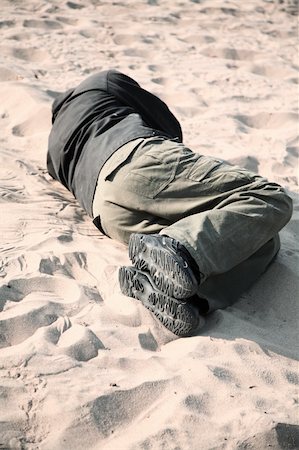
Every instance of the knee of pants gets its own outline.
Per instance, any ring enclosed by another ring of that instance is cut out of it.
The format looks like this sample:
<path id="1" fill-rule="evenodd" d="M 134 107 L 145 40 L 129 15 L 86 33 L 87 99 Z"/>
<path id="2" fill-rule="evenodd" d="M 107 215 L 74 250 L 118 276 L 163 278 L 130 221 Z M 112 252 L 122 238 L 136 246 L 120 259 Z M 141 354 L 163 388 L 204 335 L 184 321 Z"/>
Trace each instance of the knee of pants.
<path id="1" fill-rule="evenodd" d="M 288 223 L 291 218 L 293 210 L 293 202 L 290 196 L 286 192 L 284 188 L 277 184 L 273 183 L 269 183 L 265 186 L 265 190 L 270 194 L 271 200 L 270 201 L 275 208 L 277 213 L 275 218 L 280 225 L 280 229 L 284 227 Z"/>
<path id="2" fill-rule="evenodd" d="M 258 175 L 252 178 L 252 183 L 248 186 L 248 190 L 253 197 L 262 201 L 267 207 L 265 210 L 265 216 L 269 214 L 275 221 L 277 232 L 283 228 L 289 221 L 292 215 L 293 209 L 293 202 L 291 197 L 287 193 L 283 187 L 278 184 L 273 182 L 269 182 L 267 179 Z"/>
<path id="3" fill-rule="evenodd" d="M 286 223 L 291 219 L 293 211 L 293 202 L 290 196 L 286 194 L 285 190 L 284 192 L 284 196 L 285 210 L 285 216 L 287 221 Z"/>

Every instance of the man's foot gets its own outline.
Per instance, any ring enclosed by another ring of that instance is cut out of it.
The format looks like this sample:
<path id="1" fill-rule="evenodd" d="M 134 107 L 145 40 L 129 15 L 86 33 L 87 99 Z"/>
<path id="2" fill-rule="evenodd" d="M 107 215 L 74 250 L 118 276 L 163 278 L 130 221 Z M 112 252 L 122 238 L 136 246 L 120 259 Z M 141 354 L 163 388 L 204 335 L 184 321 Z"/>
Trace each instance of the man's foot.
<path id="1" fill-rule="evenodd" d="M 140 234 L 132 234 L 129 241 L 129 256 L 134 266 L 140 270 L 149 272 L 152 280 L 158 289 L 170 297 L 178 299 L 184 299 L 192 296 L 197 292 L 198 283 L 192 269 L 192 264 L 195 264 L 186 249 L 179 242 L 172 238 L 157 234 L 148 235 Z"/>
<path id="2" fill-rule="evenodd" d="M 192 305 L 192 300 L 186 301 L 173 298 L 158 289 L 153 283 L 149 274 L 141 271 L 133 267 L 121 267 L 119 271 L 119 281 L 121 290 L 124 295 L 137 299 L 158 318 L 167 329 L 179 336 L 187 336 L 204 324 L 204 319 L 200 316 L 196 307 Z"/>

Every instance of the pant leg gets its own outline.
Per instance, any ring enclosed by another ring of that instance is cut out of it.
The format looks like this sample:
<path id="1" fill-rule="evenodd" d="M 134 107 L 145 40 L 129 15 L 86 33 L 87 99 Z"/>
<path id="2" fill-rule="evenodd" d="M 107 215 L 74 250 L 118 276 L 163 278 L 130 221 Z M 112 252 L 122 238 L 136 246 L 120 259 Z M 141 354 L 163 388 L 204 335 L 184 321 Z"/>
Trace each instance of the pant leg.
<path id="1" fill-rule="evenodd" d="M 240 186 L 227 194 L 212 210 L 202 211 L 183 218 L 163 229 L 161 233 L 176 239 L 184 245 L 197 263 L 204 278 L 227 272 L 255 253 L 279 232 L 290 219 L 291 203 L 281 187 L 262 178 L 254 176 L 246 185 Z M 216 170 L 213 177 L 219 177 Z"/>
<path id="2" fill-rule="evenodd" d="M 274 259 L 278 252 L 280 247 L 280 241 L 278 233 L 250 257 L 228 271 L 222 274 L 215 275 L 207 278 L 205 282 L 199 286 L 198 292 L 199 300 L 199 306 L 202 307 L 202 315 L 217 309 L 222 309 L 233 304 L 246 291 L 250 288 L 259 277 L 263 274 Z M 207 302 L 201 302 L 200 299 L 205 299 Z"/>

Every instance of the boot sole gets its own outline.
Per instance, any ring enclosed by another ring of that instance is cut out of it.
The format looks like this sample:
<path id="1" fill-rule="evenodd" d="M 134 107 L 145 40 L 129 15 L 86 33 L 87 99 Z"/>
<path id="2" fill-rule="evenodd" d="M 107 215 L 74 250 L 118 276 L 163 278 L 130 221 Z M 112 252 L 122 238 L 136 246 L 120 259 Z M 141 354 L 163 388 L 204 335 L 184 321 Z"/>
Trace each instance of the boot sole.
<path id="1" fill-rule="evenodd" d="M 129 241 L 129 256 L 134 266 L 140 270 L 149 272 L 153 281 L 159 290 L 163 291 L 167 296 L 179 299 L 185 299 L 194 295 L 197 291 L 198 283 L 191 269 L 183 258 L 178 256 L 174 249 L 164 246 L 162 240 L 152 235 L 132 234 Z"/>
<path id="2" fill-rule="evenodd" d="M 172 298 L 159 291 L 151 282 L 148 275 L 133 267 L 121 267 L 119 270 L 119 281 L 121 290 L 123 294 L 141 301 L 144 306 L 152 312 L 165 327 L 173 333 L 179 336 L 188 336 L 198 328 L 202 320 L 196 308 L 189 303 Z"/>

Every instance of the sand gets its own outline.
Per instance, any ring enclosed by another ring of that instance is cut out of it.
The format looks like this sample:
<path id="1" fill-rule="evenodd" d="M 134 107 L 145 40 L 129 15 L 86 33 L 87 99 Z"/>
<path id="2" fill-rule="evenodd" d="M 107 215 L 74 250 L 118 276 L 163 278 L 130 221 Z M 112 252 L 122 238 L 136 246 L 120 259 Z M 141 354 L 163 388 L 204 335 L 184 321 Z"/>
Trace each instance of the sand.
<path id="1" fill-rule="evenodd" d="M 140 0 L 116 1 L 102 0 L 1 0 L 0 87 L 1 144 L 0 149 L 0 250 L 0 449 L 87 450 L 138 450 L 299 449 L 298 383 L 298 234 L 299 205 L 298 196 L 298 57 L 296 1 Z M 198 335 L 181 339 L 171 334 L 138 302 L 122 295 L 117 282 L 118 266 L 129 263 L 126 247 L 101 235 L 71 195 L 46 173 L 47 140 L 51 125 L 51 105 L 56 93 L 75 85 L 89 75 L 109 68 L 121 70 L 167 102 L 182 124 L 185 143 L 197 152 L 218 156 L 253 170 L 283 185 L 294 199 L 294 217 L 281 233 L 282 246 L 278 258 L 265 275 L 232 307 L 212 314 Z"/>

